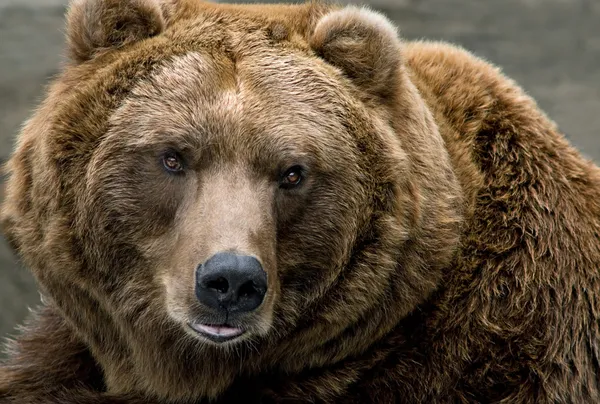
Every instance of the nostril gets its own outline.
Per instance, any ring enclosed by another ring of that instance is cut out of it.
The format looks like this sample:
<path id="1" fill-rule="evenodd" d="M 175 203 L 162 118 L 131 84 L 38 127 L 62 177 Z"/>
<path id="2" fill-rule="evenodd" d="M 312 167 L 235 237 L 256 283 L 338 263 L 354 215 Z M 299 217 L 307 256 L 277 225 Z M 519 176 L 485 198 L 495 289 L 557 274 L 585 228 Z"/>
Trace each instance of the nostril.
<path id="1" fill-rule="evenodd" d="M 215 279 L 207 281 L 204 286 L 209 289 L 213 289 L 216 290 L 221 293 L 227 293 L 229 289 L 229 282 L 223 277 L 219 277 Z"/>
<path id="2" fill-rule="evenodd" d="M 254 295 L 258 293 L 258 288 L 253 281 L 247 281 L 240 287 L 239 292 L 239 296 L 242 297 L 249 297 Z"/>

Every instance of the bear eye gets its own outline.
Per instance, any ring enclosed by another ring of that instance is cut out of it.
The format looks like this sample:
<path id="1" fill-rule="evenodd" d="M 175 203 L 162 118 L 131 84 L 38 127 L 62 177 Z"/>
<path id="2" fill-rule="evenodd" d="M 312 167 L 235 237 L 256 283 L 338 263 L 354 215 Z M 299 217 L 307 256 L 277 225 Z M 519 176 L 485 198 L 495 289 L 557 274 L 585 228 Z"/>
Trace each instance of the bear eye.
<path id="1" fill-rule="evenodd" d="M 179 173 L 183 171 L 183 165 L 181 157 L 175 152 L 170 151 L 165 153 L 162 157 L 162 163 L 164 167 L 168 172 L 175 173 Z"/>
<path id="2" fill-rule="evenodd" d="M 282 177 L 280 182 L 280 186 L 285 189 L 289 189 L 298 186 L 302 182 L 303 178 L 303 172 L 302 167 L 298 166 L 293 166 L 286 171 Z"/>

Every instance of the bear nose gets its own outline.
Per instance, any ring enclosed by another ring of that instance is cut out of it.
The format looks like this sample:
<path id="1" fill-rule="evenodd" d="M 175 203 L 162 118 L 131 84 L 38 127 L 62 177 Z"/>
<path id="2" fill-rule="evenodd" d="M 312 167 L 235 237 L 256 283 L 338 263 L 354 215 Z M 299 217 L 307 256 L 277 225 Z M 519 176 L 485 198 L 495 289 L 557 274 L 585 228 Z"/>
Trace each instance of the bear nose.
<path id="1" fill-rule="evenodd" d="M 216 310 L 226 310 L 231 313 L 238 312 L 249 312 L 259 307 L 263 300 L 267 290 L 267 276 L 260 263 L 254 256 L 231 254 L 233 253 L 222 252 L 214 255 L 196 269 L 196 285 L 195 289 L 198 300 L 205 305 Z"/>

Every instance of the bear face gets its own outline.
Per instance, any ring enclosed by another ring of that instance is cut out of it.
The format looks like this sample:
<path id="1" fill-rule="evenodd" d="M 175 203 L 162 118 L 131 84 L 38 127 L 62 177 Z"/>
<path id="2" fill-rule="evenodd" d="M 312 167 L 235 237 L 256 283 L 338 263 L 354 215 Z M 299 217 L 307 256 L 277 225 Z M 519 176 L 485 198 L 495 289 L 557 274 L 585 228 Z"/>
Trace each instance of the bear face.
<path id="1" fill-rule="evenodd" d="M 277 64 L 268 63 L 263 50 L 239 59 L 234 66 L 223 54 L 221 64 L 214 63 L 215 56 L 192 52 L 170 61 L 133 89 L 123 104 L 111 117 L 108 130 L 94 152 L 87 169 L 85 196 L 79 206 L 80 223 L 86 223 L 81 238 L 91 244 L 88 248 L 123 256 L 122 246 L 134 246 L 136 263 L 120 262 L 117 268 L 102 252 L 94 265 L 116 274 L 122 271 L 146 272 L 156 284 L 164 286 L 169 313 L 180 323 L 234 324 L 248 332 L 244 335 L 264 334 L 270 329 L 274 303 L 296 305 L 285 300 L 298 294 L 304 306 L 319 297 L 318 288 L 327 288 L 346 264 L 357 238 L 368 231 L 376 198 L 387 199 L 396 194 L 394 178 L 373 178 L 366 174 L 369 166 L 378 171 L 384 170 L 379 159 L 394 164 L 401 175 L 405 157 L 399 148 L 395 153 L 383 147 L 386 142 L 372 138 L 391 129 L 369 117 L 339 83 L 332 82 L 326 66 L 319 66 L 299 55 L 292 60 L 285 49 L 274 54 Z M 198 302 L 201 265 L 214 256 L 226 252 L 255 257 L 260 263 L 268 280 L 264 301 L 257 311 L 238 314 L 210 309 Z M 368 142 L 379 157 L 374 161 L 360 152 L 361 142 Z M 291 86 L 304 88 L 303 94 L 289 91 Z M 389 214 L 393 214 L 394 206 L 382 207 Z M 286 59 L 295 63 L 286 67 Z M 167 164 L 177 164 L 175 171 Z M 369 188 L 382 193 L 376 196 Z"/>
<path id="2" fill-rule="evenodd" d="M 312 4 L 285 8 L 222 6 L 194 2 L 81 0 L 71 5 L 68 31 L 72 61 L 38 113 L 24 131 L 10 167 L 11 179 L 3 215 L 7 233 L 35 274 L 45 297 L 55 305 L 94 353 L 111 391 L 138 391 L 175 399 L 219 395 L 239 372 L 272 367 L 290 371 L 330 363 L 362 350 L 390 329 L 436 288 L 457 244 L 461 208 L 460 191 L 437 127 L 403 69 L 400 42 L 390 22 L 371 11 L 353 8 L 339 10 Z"/>

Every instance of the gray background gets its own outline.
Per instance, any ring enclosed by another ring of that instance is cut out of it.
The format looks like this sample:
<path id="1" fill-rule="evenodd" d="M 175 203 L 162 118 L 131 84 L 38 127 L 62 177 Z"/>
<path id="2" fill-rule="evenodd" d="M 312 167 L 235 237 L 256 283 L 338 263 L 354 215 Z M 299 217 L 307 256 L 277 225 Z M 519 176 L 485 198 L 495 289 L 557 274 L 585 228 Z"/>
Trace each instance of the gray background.
<path id="1" fill-rule="evenodd" d="M 423 38 L 449 41 L 459 44 L 503 68 L 506 74 L 512 77 L 526 89 L 579 149 L 591 158 L 600 161 L 600 0 L 374 0 L 369 4 L 385 13 L 398 24 L 404 38 Z M 44 87 L 50 77 L 57 73 L 62 60 L 65 0 L 0 0 L 0 162 L 4 162 L 9 155 L 19 128 L 43 95 Z M 36 289 L 27 271 L 21 268 L 3 241 L 0 239 L 0 338 L 13 333 L 15 325 L 23 320 L 29 306 L 34 306 L 38 299 Z"/>

